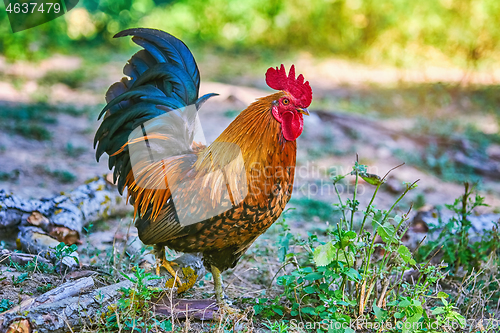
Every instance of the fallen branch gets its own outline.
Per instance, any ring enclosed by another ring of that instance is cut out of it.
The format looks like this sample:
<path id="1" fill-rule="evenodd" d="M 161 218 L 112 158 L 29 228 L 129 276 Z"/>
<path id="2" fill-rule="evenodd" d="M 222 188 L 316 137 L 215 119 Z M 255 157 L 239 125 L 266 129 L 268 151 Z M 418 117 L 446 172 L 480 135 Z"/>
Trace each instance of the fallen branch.
<path id="1" fill-rule="evenodd" d="M 85 277 L 75 281 L 71 281 L 63 284 L 35 298 L 31 298 L 22 302 L 21 304 L 6 312 L 3 314 L 16 313 L 28 310 L 45 304 L 49 304 L 71 297 L 78 295 L 84 291 L 94 287 L 95 283 L 92 277 Z"/>
<path id="2" fill-rule="evenodd" d="M 93 277 L 85 277 L 72 282 L 68 282 L 36 298 L 25 301 L 19 306 L 0 315 L 0 332 L 5 332 L 12 324 L 29 322 L 29 332 L 36 331 L 40 333 L 50 333 L 71 332 L 72 330 L 84 327 L 91 327 L 97 324 L 101 316 L 105 316 L 111 309 L 116 309 L 117 303 L 122 296 L 121 288 L 134 288 L 135 283 L 129 280 L 125 280 L 115 284 L 89 291 L 95 284 Z M 190 254 L 185 254 L 174 261 L 180 269 L 179 273 L 182 283 L 193 283 L 200 276 L 204 276 L 205 270 L 199 256 Z M 164 288 L 173 282 L 172 277 L 166 273 L 161 279 L 150 279 L 146 282 L 149 287 L 155 287 Z M 165 302 L 158 306 L 158 313 L 165 313 Z M 213 313 L 218 308 L 211 306 L 208 313 L 213 319 Z M 183 311 L 176 311 L 180 314 Z M 189 274 L 182 273 L 189 272 Z"/>
<path id="3" fill-rule="evenodd" d="M 96 221 L 105 217 L 125 212 L 130 210 L 114 186 L 100 176 L 81 186 L 69 193 L 63 193 L 58 196 L 37 200 L 27 200 L 0 190 L 0 232 L 16 229 L 23 225 L 39 227 L 48 234 L 67 244 L 77 243 L 80 234 L 85 225 Z"/>
<path id="4" fill-rule="evenodd" d="M 61 242 L 70 245 L 80 242 L 80 235 L 84 226 L 103 218 L 125 212 L 130 210 L 118 192 L 115 186 L 102 177 L 97 177 L 80 186 L 71 192 L 50 198 L 35 200 L 26 200 L 14 195 L 7 194 L 4 190 L 0 190 L 0 239 L 16 238 L 18 245 L 24 252 L 39 256 L 50 261 L 60 269 L 65 268 L 73 269 L 78 266 L 78 253 L 74 252 L 63 255 L 54 250 Z M 18 231 L 17 238 L 14 232 Z"/>

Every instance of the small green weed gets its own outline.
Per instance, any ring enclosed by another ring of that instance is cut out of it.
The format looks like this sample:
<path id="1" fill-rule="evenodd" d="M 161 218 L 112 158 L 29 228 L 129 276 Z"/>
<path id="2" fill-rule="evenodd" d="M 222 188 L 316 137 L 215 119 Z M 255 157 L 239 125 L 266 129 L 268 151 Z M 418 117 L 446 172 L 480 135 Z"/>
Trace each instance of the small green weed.
<path id="1" fill-rule="evenodd" d="M 56 124 L 58 119 L 54 116 L 58 113 L 63 113 L 76 116 L 88 112 L 88 109 L 80 109 L 70 105 L 66 106 L 53 106 L 45 102 L 40 102 L 31 104 L 16 104 L 2 103 L 0 106 L 0 128 L 7 131 L 21 135 L 29 139 L 41 141 L 47 141 L 52 139 L 52 133 L 47 129 L 47 125 Z"/>
<path id="2" fill-rule="evenodd" d="M 441 179 L 448 182 L 456 182 L 460 183 L 467 180 L 479 181 L 482 178 L 469 166 L 457 163 L 453 158 L 453 150 L 444 150 L 440 148 L 436 144 L 430 143 L 421 154 L 409 153 L 402 150 L 396 150 L 395 155 L 408 162 L 409 165 L 413 165 L 429 173 L 437 175 Z"/>
<path id="3" fill-rule="evenodd" d="M 451 303 L 446 300 L 449 296 L 449 295 L 443 292 L 439 292 L 437 296 L 444 305 L 436 307 L 432 310 L 432 313 L 435 317 L 435 322 L 437 327 L 442 327 L 450 324 L 450 322 L 454 322 L 458 323 L 462 327 L 466 327 L 466 319 L 460 314 L 456 311 L 456 307 Z M 430 332 L 438 332 L 433 330 Z"/>
<path id="4" fill-rule="evenodd" d="M 79 88 L 89 79 L 89 75 L 87 70 L 83 68 L 67 72 L 68 71 L 51 71 L 46 73 L 46 75 L 39 79 L 39 84 L 46 85 L 52 85 L 57 83 L 61 83 L 66 85 L 74 89 Z"/>
<path id="5" fill-rule="evenodd" d="M 303 197 L 304 198 L 296 199 L 292 198 L 290 201 L 290 205 L 296 208 L 292 211 L 290 211 L 289 216 L 295 219 L 299 219 L 305 221 L 310 221 L 316 219 L 320 221 L 325 221 L 332 220 L 332 215 L 335 212 L 332 212 L 332 204 L 322 201 Z"/>
<path id="6" fill-rule="evenodd" d="M 0 174 L 0 181 L 11 181 L 15 180 L 19 178 L 20 172 L 18 169 L 16 169 L 9 172 L 5 172 L 1 171 Z"/>
<path id="7" fill-rule="evenodd" d="M 10 309 L 14 304 L 14 303 L 7 299 L 1 299 L 0 302 L 0 313 L 4 312 Z"/>
<path id="8" fill-rule="evenodd" d="M 64 242 L 60 242 L 57 246 L 53 248 L 55 257 L 59 263 L 59 272 L 62 273 L 63 263 L 64 258 L 69 258 L 73 260 L 78 264 L 79 264 L 79 260 L 77 256 L 73 255 L 77 250 L 78 249 L 76 244 L 72 244 L 71 246 L 67 246 Z"/>
<path id="9" fill-rule="evenodd" d="M 38 173 L 41 174 L 46 175 L 53 178 L 62 183 L 73 183 L 78 178 L 71 171 L 65 170 L 55 169 L 57 170 L 52 170 L 45 166 L 36 166 L 35 168 Z"/>
<path id="10" fill-rule="evenodd" d="M 290 328 L 288 323 L 279 321 L 274 321 L 266 320 L 268 321 L 263 323 L 263 324 L 266 328 L 270 330 L 271 333 L 286 333 L 288 332 Z"/>
<path id="11" fill-rule="evenodd" d="M 44 293 L 54 288 L 55 286 L 49 283 L 48 284 L 41 286 L 39 286 L 36 288 L 37 292 Z"/>
<path id="12" fill-rule="evenodd" d="M 42 141 L 51 140 L 52 134 L 41 124 L 52 124 L 56 123 L 56 119 L 49 115 L 50 107 L 45 104 L 24 104 L 14 105 L 9 104 L 1 106 L 0 110 L 0 118 L 2 121 L 2 128 L 11 132 L 16 133 L 30 139 Z"/>
<path id="13" fill-rule="evenodd" d="M 12 283 L 14 286 L 18 286 L 25 282 L 28 279 L 29 275 L 28 273 L 23 273 L 20 275 L 16 278 L 15 279 L 13 275 L 12 278 Z"/>
<path id="14" fill-rule="evenodd" d="M 242 110 L 229 110 L 225 112 L 224 113 L 223 115 L 228 118 L 233 119 L 237 116 L 238 116 L 241 111 Z"/>
<path id="15" fill-rule="evenodd" d="M 486 199 L 475 192 L 476 185 L 466 182 L 464 185 L 465 190 L 463 195 L 456 199 L 453 204 L 448 204 L 444 206 L 455 214 L 450 220 L 446 221 L 439 219 L 438 224 L 430 226 L 430 232 L 434 232 L 441 229 L 439 236 L 435 241 L 431 241 L 426 244 L 422 245 L 417 253 L 417 258 L 422 259 L 426 258 L 437 248 L 442 248 L 443 259 L 449 266 L 450 271 L 457 274 L 462 267 L 467 272 L 480 270 L 482 263 L 487 262 L 493 254 L 500 255 L 500 248 L 499 246 L 500 234 L 498 226 L 485 232 L 480 241 L 471 242 L 469 236 L 472 226 L 469 218 L 477 207 L 483 206 L 487 206 L 484 201 Z"/>
<path id="16" fill-rule="evenodd" d="M 106 314 L 105 325 L 106 329 L 125 329 L 134 332 L 150 331 L 155 326 L 163 327 L 165 329 L 172 329 L 172 324 L 168 319 L 162 323 L 157 320 L 151 320 L 149 312 L 151 305 L 150 305 L 152 298 L 159 295 L 160 291 L 155 289 L 150 288 L 146 285 L 148 280 L 160 278 L 145 272 L 146 271 L 137 266 L 133 269 L 134 273 L 134 278 L 122 273 L 125 278 L 134 283 L 134 288 L 123 288 L 120 290 L 123 294 L 117 303 L 116 308 L 109 310 Z"/>
<path id="17" fill-rule="evenodd" d="M 77 177 L 71 172 L 67 170 L 54 170 L 50 172 L 51 176 L 57 179 L 59 182 L 64 183 L 73 183 L 76 179 Z"/>
<path id="18" fill-rule="evenodd" d="M 52 136 L 51 132 L 50 132 L 44 127 L 37 124 L 23 123 L 17 123 L 10 129 L 15 133 L 25 137 L 29 139 L 40 141 L 47 141 L 51 140 Z"/>
<path id="19" fill-rule="evenodd" d="M 84 153 L 85 153 L 87 149 L 84 147 L 80 146 L 76 146 L 76 147 L 70 142 L 69 141 L 66 145 L 65 150 L 65 154 L 70 157 L 78 157 Z"/>

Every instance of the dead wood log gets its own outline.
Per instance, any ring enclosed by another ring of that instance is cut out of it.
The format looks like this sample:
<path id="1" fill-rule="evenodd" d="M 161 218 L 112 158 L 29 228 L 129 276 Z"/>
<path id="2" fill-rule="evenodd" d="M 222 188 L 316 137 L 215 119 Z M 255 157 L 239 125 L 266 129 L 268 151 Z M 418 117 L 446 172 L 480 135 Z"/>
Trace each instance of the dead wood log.
<path id="1" fill-rule="evenodd" d="M 27 200 L 0 190 L 0 236 L 5 231 L 11 229 L 17 229 L 22 225 L 30 225 L 39 227 L 47 233 L 55 236 L 59 236 L 59 240 L 68 243 L 76 242 L 84 226 L 99 219 L 130 210 L 122 196 L 120 196 L 115 186 L 111 184 L 102 177 L 97 177 L 78 187 L 70 193 L 63 193 L 57 196 L 35 200 Z"/>
<path id="2" fill-rule="evenodd" d="M 44 304 L 48 304 L 53 303 L 66 298 L 71 297 L 78 295 L 91 288 L 95 285 L 94 281 L 92 277 L 85 277 L 75 281 L 71 281 L 63 284 L 35 298 L 31 298 L 22 302 L 21 304 L 11 309 L 3 314 L 15 313 L 28 310 Z"/>
<path id="3" fill-rule="evenodd" d="M 95 326 L 100 320 L 113 313 L 117 307 L 117 302 L 122 296 L 121 288 L 133 288 L 135 283 L 129 280 L 125 280 L 115 284 L 89 291 L 95 284 L 93 277 L 86 277 L 75 281 L 66 283 L 34 299 L 26 300 L 23 304 L 0 315 L 0 332 L 4 333 L 13 324 L 29 321 L 30 331 L 36 331 L 40 333 L 58 332 L 70 332 L 78 328 Z M 204 276 L 205 271 L 199 256 L 191 254 L 185 254 L 174 261 L 181 269 L 179 275 L 183 283 L 192 283 L 200 276 Z M 150 279 L 146 281 L 148 286 L 162 288 L 172 285 L 173 279 L 170 275 L 166 274 L 162 279 Z M 165 310 L 163 303 L 159 307 L 160 313 Z M 213 312 L 215 307 L 211 306 L 209 310 Z M 169 295 L 170 288 L 165 294 Z"/>
<path id="4" fill-rule="evenodd" d="M 38 200 L 28 200 L 12 195 L 0 189 L 0 240 L 15 236 L 15 231 L 18 231 L 17 238 L 17 245 L 25 252 L 36 255 L 49 260 L 57 267 L 74 268 L 78 263 L 78 254 L 74 252 L 70 254 L 66 253 L 62 259 L 54 250 L 61 241 L 69 245 L 78 243 L 83 226 L 105 217 L 125 212 L 131 210 L 119 194 L 115 186 L 102 177 L 97 177 L 80 186 L 73 191 L 49 198 L 45 198 Z"/>

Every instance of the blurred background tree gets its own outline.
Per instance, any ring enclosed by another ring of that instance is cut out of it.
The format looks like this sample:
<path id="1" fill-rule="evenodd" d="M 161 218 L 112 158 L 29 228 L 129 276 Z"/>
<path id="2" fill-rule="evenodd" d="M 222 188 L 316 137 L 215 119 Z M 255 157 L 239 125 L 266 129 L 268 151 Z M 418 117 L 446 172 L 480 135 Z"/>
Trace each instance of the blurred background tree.
<path id="1" fill-rule="evenodd" d="M 122 29 L 139 26 L 152 27 L 168 31 L 188 42 L 203 46 L 273 52 L 307 51 L 317 56 L 337 56 L 372 63 L 382 63 L 399 67 L 416 67 L 429 60 L 438 65 L 478 69 L 487 67 L 499 60 L 500 41 L 500 1 L 496 0 L 313 0 L 306 2 L 297 0 L 125 0 L 82 0 L 78 6 L 63 17 L 37 27 L 36 34 L 30 29 L 12 35 L 5 10 L 0 12 L 0 52 L 10 59 L 40 59 L 55 51 L 65 53 L 71 52 L 76 46 L 96 48 L 97 44 L 115 48 L 125 46 L 112 40 L 112 36 Z"/>

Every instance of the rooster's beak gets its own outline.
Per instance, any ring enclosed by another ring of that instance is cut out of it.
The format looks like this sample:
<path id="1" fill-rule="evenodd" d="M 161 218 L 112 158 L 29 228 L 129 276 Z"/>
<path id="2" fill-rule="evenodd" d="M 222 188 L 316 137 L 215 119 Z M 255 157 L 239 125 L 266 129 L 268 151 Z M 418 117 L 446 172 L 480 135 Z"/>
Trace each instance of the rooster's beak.
<path id="1" fill-rule="evenodd" d="M 307 108 L 297 108 L 297 110 L 298 112 L 303 114 L 309 116 L 310 114 Z"/>

